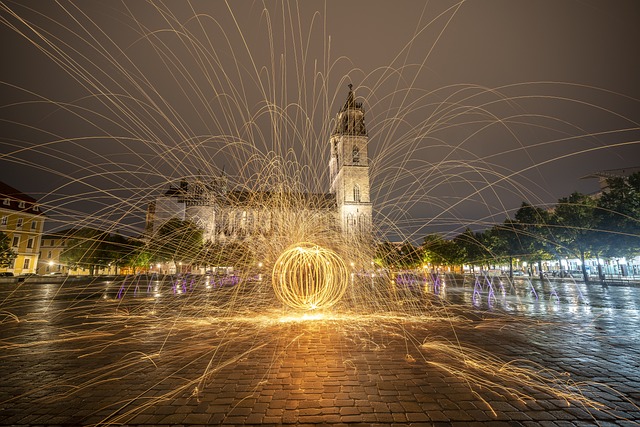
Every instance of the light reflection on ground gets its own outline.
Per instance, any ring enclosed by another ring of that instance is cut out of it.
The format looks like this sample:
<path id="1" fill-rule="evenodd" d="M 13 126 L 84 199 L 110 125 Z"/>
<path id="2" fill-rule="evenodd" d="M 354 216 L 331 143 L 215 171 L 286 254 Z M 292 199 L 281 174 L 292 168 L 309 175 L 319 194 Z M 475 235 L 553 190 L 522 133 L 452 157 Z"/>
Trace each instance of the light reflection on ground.
<path id="1" fill-rule="evenodd" d="M 478 289 L 471 278 L 461 282 L 446 277 L 436 288 L 426 282 L 416 288 L 383 281 L 364 281 L 359 292 L 348 291 L 342 301 L 330 310 L 309 312 L 290 310 L 279 305 L 268 283 L 256 282 L 208 289 L 202 280 L 178 293 L 174 281 L 127 281 L 98 281 L 91 283 L 27 283 L 3 289 L 1 344 L 5 369 L 3 382 L 13 385 L 0 397 L 4 405 L 42 405 L 55 412 L 54 402 L 93 399 L 104 384 L 110 384 L 117 398 L 101 397 L 100 406 L 112 412 L 100 412 L 100 422 L 126 422 L 132 417 L 184 396 L 201 401 L 218 398 L 218 384 L 236 381 L 246 375 L 244 364 L 253 361 L 260 366 L 253 393 L 259 395 L 276 380 L 280 367 L 301 358 L 311 369 L 330 360 L 339 375 L 365 374 L 368 378 L 393 374 L 393 366 L 376 371 L 383 360 L 400 369 L 408 363 L 414 379 L 425 375 L 433 381 L 434 372 L 447 373 L 447 387 L 458 380 L 490 412 L 498 416 L 496 397 L 526 402 L 541 393 L 576 406 L 607 411 L 611 409 L 590 392 L 592 385 L 580 381 L 588 380 L 609 387 L 607 378 L 592 378 L 584 366 L 602 371 L 601 364 L 632 357 L 635 332 L 640 325 L 637 306 L 640 289 L 569 283 L 545 283 L 521 280 L 494 286 L 491 299 L 488 286 Z M 35 388 L 20 388 L 20 382 L 12 375 L 20 365 L 21 376 L 34 382 Z M 606 365 L 611 375 L 626 375 L 625 365 Z M 623 402 L 628 400 L 621 389 L 613 394 Z M 588 358 L 601 352 L 608 356 L 601 361 Z M 41 376 L 44 365 L 49 374 Z"/>

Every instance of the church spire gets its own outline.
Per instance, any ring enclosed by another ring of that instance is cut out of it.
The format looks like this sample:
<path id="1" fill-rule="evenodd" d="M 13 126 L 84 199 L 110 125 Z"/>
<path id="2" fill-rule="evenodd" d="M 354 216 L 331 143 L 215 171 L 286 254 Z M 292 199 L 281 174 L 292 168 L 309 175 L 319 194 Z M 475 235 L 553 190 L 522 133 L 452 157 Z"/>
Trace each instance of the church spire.
<path id="1" fill-rule="evenodd" d="M 347 99 L 340 112 L 344 112 L 350 109 L 355 109 L 355 104 L 353 90 L 352 91 L 353 86 L 350 82 L 348 85 L 349 89 L 349 93 L 348 94 Z"/>
<path id="2" fill-rule="evenodd" d="M 353 90 L 353 85 L 350 83 L 348 84 L 349 90 L 346 101 L 338 113 L 336 120 L 336 125 L 333 134 L 348 135 L 355 135 L 366 136 L 366 130 L 364 122 L 364 109 L 361 102 L 356 102 Z"/>

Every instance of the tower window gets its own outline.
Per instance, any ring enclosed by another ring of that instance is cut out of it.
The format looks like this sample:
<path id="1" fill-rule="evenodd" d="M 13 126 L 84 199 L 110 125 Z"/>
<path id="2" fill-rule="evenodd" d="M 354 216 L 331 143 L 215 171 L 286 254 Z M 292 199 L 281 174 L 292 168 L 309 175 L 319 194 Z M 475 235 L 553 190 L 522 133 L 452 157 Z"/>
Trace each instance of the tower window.
<path id="1" fill-rule="evenodd" d="M 358 147 L 354 145 L 352 151 L 352 162 L 355 163 L 359 163 L 360 161 L 360 151 Z"/>
<path id="2" fill-rule="evenodd" d="M 349 232 L 353 232 L 355 227 L 355 223 L 356 221 L 354 215 L 350 213 L 350 214 L 347 215 L 347 228 Z"/>
<path id="3" fill-rule="evenodd" d="M 368 228 L 368 222 L 366 217 L 364 214 L 360 214 L 358 218 L 358 229 L 359 233 L 363 234 L 367 232 Z"/>
<path id="4" fill-rule="evenodd" d="M 353 200 L 356 202 L 360 202 L 360 189 L 358 185 L 356 184 L 353 189 Z"/>

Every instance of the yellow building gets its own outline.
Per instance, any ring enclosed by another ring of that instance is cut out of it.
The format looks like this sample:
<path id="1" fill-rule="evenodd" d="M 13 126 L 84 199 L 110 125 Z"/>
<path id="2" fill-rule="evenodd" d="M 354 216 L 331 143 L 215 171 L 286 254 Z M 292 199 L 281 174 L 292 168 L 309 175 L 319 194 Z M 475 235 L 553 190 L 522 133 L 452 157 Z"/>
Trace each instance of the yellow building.
<path id="1" fill-rule="evenodd" d="M 0 181 L 0 231 L 7 235 L 10 246 L 17 256 L 9 267 L 0 267 L 0 272 L 10 272 L 16 275 L 35 273 L 38 263 L 40 248 L 40 243 L 45 220 L 45 215 L 41 212 L 37 201 L 33 198 Z"/>
<path id="2" fill-rule="evenodd" d="M 56 274 L 69 274 L 67 267 L 61 263 L 60 258 L 61 253 L 64 251 L 67 238 L 65 231 L 59 233 L 43 234 L 41 241 L 41 254 L 37 269 L 37 274 L 41 275 Z"/>

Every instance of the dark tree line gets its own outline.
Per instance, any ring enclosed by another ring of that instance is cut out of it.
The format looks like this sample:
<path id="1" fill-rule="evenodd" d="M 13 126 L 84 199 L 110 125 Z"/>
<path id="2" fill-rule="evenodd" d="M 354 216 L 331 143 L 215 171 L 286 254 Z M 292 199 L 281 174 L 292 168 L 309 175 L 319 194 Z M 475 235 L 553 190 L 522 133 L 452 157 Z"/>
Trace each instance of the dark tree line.
<path id="1" fill-rule="evenodd" d="M 396 267 L 416 267 L 426 263 L 445 266 L 471 265 L 473 267 L 508 263 L 512 276 L 514 259 L 520 259 L 530 264 L 537 264 L 537 270 L 542 276 L 542 262 L 546 260 L 569 258 L 580 258 L 584 281 L 589 280 L 584 260 L 591 258 L 601 259 L 640 256 L 640 172 L 625 178 L 612 178 L 607 180 L 608 188 L 598 196 L 590 196 L 576 192 L 567 197 L 561 198 L 552 208 L 542 208 L 523 202 L 512 218 L 508 218 L 503 222 L 481 232 L 474 232 L 468 229 L 451 240 L 446 240 L 438 235 L 427 235 L 422 246 L 409 248 L 407 243 L 400 251 L 396 246 L 394 251 L 379 251 L 378 264 Z"/>
<path id="2" fill-rule="evenodd" d="M 253 261 L 249 249 L 242 244 L 216 245 L 203 241 L 203 230 L 192 222 L 173 218 L 167 221 L 152 235 L 137 237 L 127 237 L 90 228 L 76 230 L 67 237 L 64 251 L 61 255 L 61 261 L 73 268 L 81 267 L 89 270 L 90 274 L 94 274 L 97 270 L 112 266 L 119 268 L 127 267 L 134 271 L 147 270 L 151 264 L 172 262 L 177 265 L 182 263 L 188 271 L 193 267 L 210 266 L 231 266 L 241 267 Z"/>

